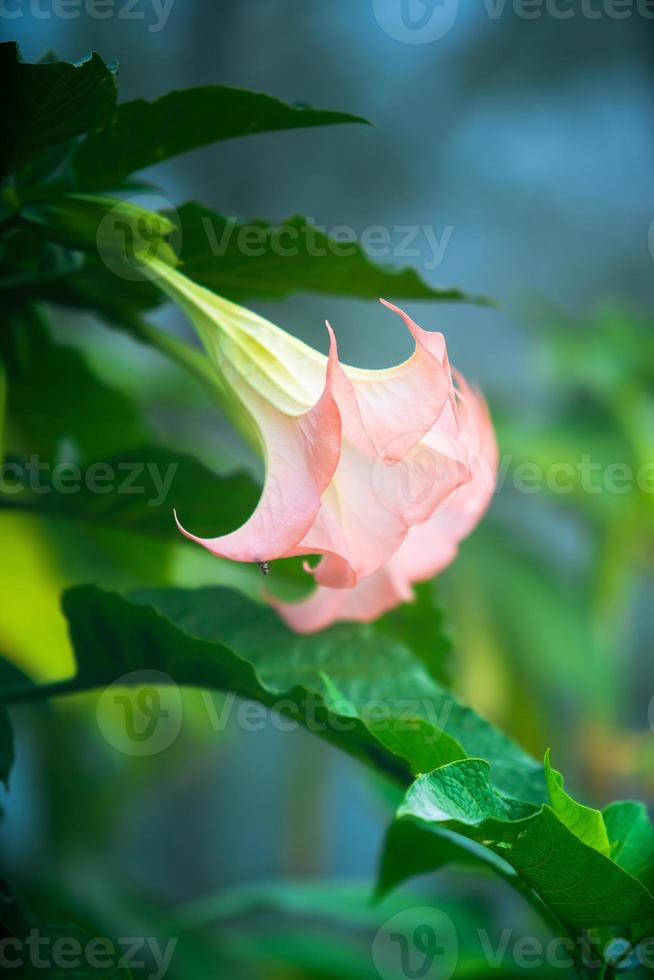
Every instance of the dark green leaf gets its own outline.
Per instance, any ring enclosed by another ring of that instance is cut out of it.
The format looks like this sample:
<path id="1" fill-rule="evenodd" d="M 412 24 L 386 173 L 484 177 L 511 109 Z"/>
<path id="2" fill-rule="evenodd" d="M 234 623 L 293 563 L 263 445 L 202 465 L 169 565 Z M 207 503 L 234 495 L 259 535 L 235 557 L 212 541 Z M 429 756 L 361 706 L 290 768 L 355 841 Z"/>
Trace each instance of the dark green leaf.
<path id="1" fill-rule="evenodd" d="M 191 201 L 168 215 L 180 228 L 182 269 L 190 278 L 232 300 L 241 301 L 251 298 L 279 298 L 298 291 L 376 299 L 380 297 L 469 301 L 475 299 L 454 288 L 430 286 L 412 269 L 377 263 L 367 256 L 360 244 L 337 242 L 301 216 L 293 216 L 277 227 L 258 220 L 246 224 L 211 211 Z"/>
<path id="2" fill-rule="evenodd" d="M 415 876 L 437 871 L 449 864 L 485 871 L 496 858 L 480 847 L 474 850 L 477 845 L 453 834 L 422 822 L 403 818 L 392 823 L 386 836 L 382 853 L 377 884 L 377 896 L 384 896 L 393 889 Z"/>
<path id="3" fill-rule="evenodd" d="M 83 257 L 80 252 L 73 251 L 51 242 L 45 242 L 37 232 L 27 227 L 16 227 L 7 234 L 1 244 L 2 275 L 0 279 L 0 289 L 7 304 L 14 306 L 27 302 L 31 302 L 39 291 L 46 297 L 49 286 L 81 269 L 83 264 Z"/>
<path id="4" fill-rule="evenodd" d="M 347 113 L 289 105 L 269 95 L 231 86 L 212 85 L 179 91 L 172 91 L 153 102 L 140 99 L 119 105 L 113 122 L 102 130 L 88 136 L 73 154 L 72 164 L 78 186 L 87 190 L 115 188 L 130 174 L 195 148 L 236 137 L 272 131 L 354 122 L 365 123 L 364 119 Z"/>
<path id="5" fill-rule="evenodd" d="M 113 75 L 96 52 L 80 63 L 52 62 L 40 64 L 25 64 L 20 61 L 17 46 L 13 41 L 0 45 L 0 70 L 3 92 L 2 149 L 0 159 L 0 176 L 19 167 L 39 152 L 106 123 L 113 113 L 116 100 L 116 89 Z"/>
<path id="6" fill-rule="evenodd" d="M 413 269 L 402 269 L 374 262 L 357 243 L 350 246 L 350 254 L 343 254 L 343 245 L 332 241 L 299 216 L 282 225 L 272 226 L 261 222 L 235 223 L 194 203 L 188 203 L 166 217 L 176 222 L 177 232 L 172 237 L 174 247 L 181 243 L 182 270 L 191 278 L 227 298 L 241 302 L 254 298 L 279 298 L 301 291 L 375 299 L 380 296 L 409 299 L 438 299 L 448 301 L 483 301 L 455 289 L 429 286 Z M 115 274 L 90 253 L 83 268 L 48 288 L 44 297 L 58 303 L 93 309 L 110 322 L 118 323 L 160 305 L 165 298 L 154 282 L 122 280 L 117 291 Z M 258 229 L 263 243 L 255 255 L 244 253 L 239 237 L 246 229 Z M 281 254 L 276 243 L 281 233 L 290 230 L 297 233 L 297 248 L 290 254 Z M 56 240 L 82 247 L 78 239 L 58 231 Z M 38 214 L 47 217 L 43 207 Z M 87 241 L 93 242 L 93 235 L 87 235 Z"/>
<path id="7" fill-rule="evenodd" d="M 173 518 L 173 507 L 177 510 L 180 521 L 200 535 L 215 536 L 229 532 L 241 525 L 255 508 L 261 491 L 256 482 L 245 473 L 221 477 L 188 455 L 175 453 L 161 447 L 145 445 L 133 450 L 86 463 L 74 491 L 59 485 L 56 475 L 50 472 L 42 478 L 43 490 L 35 494 L 28 484 L 6 478 L 7 486 L 14 485 L 17 492 L 0 496 L 0 507 L 27 508 L 40 514 L 65 517 L 94 524 L 132 531 L 169 540 L 182 541 Z M 16 467 L 24 465 L 16 459 Z"/>
<path id="8" fill-rule="evenodd" d="M 176 258 L 167 242 L 167 237 L 176 230 L 169 218 L 122 199 L 96 195 L 69 194 L 44 202 L 27 205 L 21 212 L 22 219 L 41 231 L 44 236 L 67 247 L 84 250 L 94 257 L 99 256 L 113 277 L 114 290 L 141 269 L 143 261 L 156 258 L 176 264 Z"/>
<path id="9" fill-rule="evenodd" d="M 123 393 L 100 382 L 77 350 L 56 343 L 51 337 L 43 320 L 30 310 L 15 316 L 10 324 L 0 331 L 0 351 L 6 367 L 9 385 L 8 424 L 18 435 L 17 442 L 7 447 L 24 455 L 38 454 L 43 457 L 39 462 L 49 465 L 57 461 L 61 448 L 66 440 L 74 446 L 76 454 L 84 458 L 98 459 L 99 455 L 138 445 L 145 441 L 135 408 Z M 38 477 L 40 483 L 43 478 L 42 470 Z"/>
<path id="10" fill-rule="evenodd" d="M 132 671 L 159 668 L 180 684 L 228 690 L 282 709 L 285 698 L 292 704 L 287 712 L 311 729 L 313 713 L 317 712 L 324 737 L 406 782 L 411 769 L 432 768 L 457 755 L 484 749 L 493 762 L 496 784 L 521 789 L 529 797 L 542 799 L 544 790 L 542 768 L 435 682 L 406 646 L 375 627 L 341 624 L 314 636 L 300 636 L 289 631 L 274 612 L 229 589 L 207 588 L 194 591 L 161 589 L 124 598 L 88 587 L 69 591 L 64 602 L 80 672 L 63 690 L 103 686 Z"/>
<path id="11" fill-rule="evenodd" d="M 116 276 L 96 257 L 86 254 L 82 267 L 64 278 L 47 284 L 40 290 L 43 299 L 59 305 L 92 311 L 106 322 L 122 329 L 132 319 L 160 305 L 165 301 L 165 297 L 155 284 L 146 280 L 121 280 L 120 289 L 116 289 Z"/>

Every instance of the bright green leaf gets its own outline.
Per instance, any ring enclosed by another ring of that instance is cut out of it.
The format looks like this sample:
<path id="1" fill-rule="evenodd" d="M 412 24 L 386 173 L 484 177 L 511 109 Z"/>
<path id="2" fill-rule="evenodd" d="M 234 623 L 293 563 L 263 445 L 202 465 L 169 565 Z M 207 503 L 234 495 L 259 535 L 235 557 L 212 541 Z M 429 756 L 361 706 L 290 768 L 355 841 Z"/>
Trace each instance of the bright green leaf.
<path id="1" fill-rule="evenodd" d="M 603 816 L 612 850 L 610 855 L 618 865 L 638 877 L 647 869 L 654 867 L 654 830 L 646 806 L 640 802 L 628 800 L 612 803 L 604 809 Z"/>
<path id="2" fill-rule="evenodd" d="M 422 821 L 427 825 L 451 830 L 483 845 L 504 859 L 568 928 L 588 928 L 596 926 L 621 926 L 654 920 L 654 899 L 644 885 L 608 858 L 583 842 L 565 826 L 548 805 L 538 807 L 504 795 L 492 786 L 489 779 L 490 766 L 482 759 L 466 759 L 441 768 L 430 774 L 419 777 L 409 789 L 396 817 Z"/>
<path id="3" fill-rule="evenodd" d="M 551 767 L 549 749 L 545 757 L 545 772 L 550 803 L 554 812 L 561 822 L 584 843 L 607 856 L 611 852 L 605 824 L 601 812 L 578 803 L 564 790 L 564 783 L 562 775 Z"/>

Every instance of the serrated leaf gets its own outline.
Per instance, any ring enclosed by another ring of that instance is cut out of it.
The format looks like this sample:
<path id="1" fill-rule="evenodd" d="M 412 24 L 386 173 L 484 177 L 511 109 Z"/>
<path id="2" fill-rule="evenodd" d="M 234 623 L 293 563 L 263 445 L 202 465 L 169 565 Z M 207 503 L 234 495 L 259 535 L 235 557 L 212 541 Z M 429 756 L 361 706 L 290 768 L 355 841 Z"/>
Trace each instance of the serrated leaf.
<path id="1" fill-rule="evenodd" d="M 545 772 L 550 803 L 555 814 L 563 824 L 583 842 L 606 856 L 610 855 L 610 845 L 604 820 L 600 811 L 580 804 L 565 792 L 563 779 L 562 775 L 551 767 L 549 749 L 545 757 Z"/>
<path id="2" fill-rule="evenodd" d="M 99 132 L 89 135 L 73 154 L 72 167 L 79 188 L 89 190 L 115 188 L 130 174 L 190 150 L 223 140 L 260 133 L 343 123 L 366 123 L 365 119 L 348 113 L 287 104 L 269 95 L 227 85 L 211 85 L 178 91 L 172 91 L 152 102 L 140 99 L 120 104 L 112 122 Z"/>
<path id="3" fill-rule="evenodd" d="M 0 176 L 17 169 L 41 151 L 57 145 L 108 121 L 115 109 L 116 91 L 114 76 L 97 53 L 76 64 L 61 61 L 38 64 L 27 64 L 20 61 L 18 47 L 13 41 L 0 45 L 0 70 L 3 88 L 3 139 L 0 160 Z"/>
<path id="4" fill-rule="evenodd" d="M 300 217 L 292 218 L 289 225 L 298 229 L 298 248 L 295 254 L 279 254 L 272 245 L 285 225 L 271 226 L 262 222 L 240 223 L 222 246 L 219 241 L 229 220 L 196 204 L 185 204 L 176 213 L 168 212 L 167 217 L 177 222 L 178 235 L 173 240 L 181 240 L 182 269 L 189 277 L 229 299 L 242 302 L 254 298 L 280 298 L 301 291 L 376 300 L 380 296 L 399 299 L 427 299 L 449 301 L 487 302 L 456 289 L 429 285 L 412 269 L 395 267 L 376 262 L 367 256 L 360 244 L 354 244 L 350 255 L 338 254 L 331 240 Z M 90 253 L 82 269 L 76 271 L 65 280 L 50 286 L 44 296 L 54 302 L 94 310 L 110 322 L 116 323 L 158 307 L 166 299 L 154 283 L 124 280 L 119 291 L 115 289 L 115 276 Z M 264 242 L 261 254 L 253 256 L 244 255 L 238 243 L 238 229 L 256 227 L 264 229 Z M 303 233 L 308 228 L 316 237 L 317 247 L 305 248 Z"/>
<path id="5" fill-rule="evenodd" d="M 224 296 L 238 302 L 252 298 L 279 298 L 298 291 L 376 299 L 381 296 L 392 298 L 437 299 L 452 301 L 480 301 L 455 288 L 431 286 L 422 280 L 416 271 L 373 261 L 358 242 L 344 244 L 333 239 L 305 218 L 297 215 L 276 226 L 262 221 L 241 222 L 205 208 L 193 201 L 167 214 L 180 228 L 182 269 L 190 278 Z"/>
<path id="6" fill-rule="evenodd" d="M 537 807 L 499 792 L 490 784 L 488 763 L 480 759 L 466 759 L 443 767 L 430 774 L 419 777 L 409 789 L 396 818 L 422 821 L 428 826 L 446 828 L 480 843 L 504 859 L 565 925 L 571 928 L 588 928 L 598 926 L 621 926 L 654 920 L 654 898 L 640 881 L 625 871 L 607 857 L 585 844 L 563 824 L 548 804 Z"/>
<path id="7" fill-rule="evenodd" d="M 522 788 L 526 794 L 542 798 L 542 769 L 507 739 L 440 687 L 405 645 L 377 627 L 345 623 L 308 637 L 290 633 L 272 610 L 254 603 L 233 590 L 215 587 L 196 590 L 160 589 L 123 597 L 85 586 L 65 593 L 64 605 L 79 666 L 78 678 L 62 684 L 62 691 L 102 686 L 133 670 L 158 669 L 168 673 L 177 683 L 225 690 L 272 705 L 291 702 L 290 713 L 310 728 L 309 711 L 318 710 L 322 736 L 406 783 L 412 769 L 430 767 L 457 753 L 461 759 L 474 747 L 484 746 L 493 760 L 498 784 Z M 427 737 L 417 744 L 416 727 Z"/>

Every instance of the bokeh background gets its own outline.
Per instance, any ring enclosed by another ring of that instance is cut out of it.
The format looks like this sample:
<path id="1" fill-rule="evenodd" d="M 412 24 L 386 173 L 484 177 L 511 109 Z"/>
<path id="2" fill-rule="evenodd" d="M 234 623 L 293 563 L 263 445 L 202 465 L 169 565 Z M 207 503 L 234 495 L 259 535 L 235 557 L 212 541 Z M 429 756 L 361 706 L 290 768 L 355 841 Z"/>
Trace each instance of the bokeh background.
<path id="1" fill-rule="evenodd" d="M 119 62 L 120 98 L 153 98 L 173 88 L 220 82 L 266 91 L 284 99 L 356 112 L 374 121 L 371 127 L 352 126 L 263 135 L 197 151 L 145 172 L 174 205 L 193 198 L 228 215 L 277 221 L 299 211 L 324 226 L 387 227 L 426 225 L 450 237 L 438 268 L 422 234 L 416 256 L 388 261 L 414 265 L 426 279 L 497 299 L 498 307 L 433 303 L 405 304 L 422 326 L 444 330 L 453 363 L 483 387 L 496 420 L 507 473 L 488 517 L 439 584 L 453 647 L 450 667 L 456 690 L 540 757 L 548 746 L 580 795 L 599 805 L 621 794 L 652 797 L 654 695 L 652 562 L 654 493 L 517 493 L 510 476 L 516 463 L 592 460 L 638 466 L 654 458 L 654 352 L 650 314 L 654 294 L 650 226 L 654 217 L 654 24 L 640 16 L 589 19 L 574 5 L 571 19 L 522 19 L 508 2 L 496 18 L 481 0 L 461 4 L 449 31 L 432 43 L 401 43 L 382 28 L 400 2 L 268 0 L 175 0 L 162 30 L 147 2 L 136 6 L 143 19 L 35 17 L 26 4 L 17 19 L 0 21 L 4 37 L 18 39 L 27 61 L 49 49 L 72 61 L 93 49 Z M 15 874 L 34 881 L 46 865 L 100 908 L 128 894 L 166 906 L 258 881 L 288 876 L 372 879 L 388 809 L 359 766 L 301 732 L 212 730 L 199 695 L 187 695 L 184 731 L 171 749 L 149 760 L 124 757 L 101 741 L 91 698 L 37 716 L 24 708 L 19 765 L 6 805 L 5 852 Z M 63 586 L 87 579 L 110 585 L 221 582 L 224 568 L 185 544 L 162 552 L 106 532 L 83 536 L 72 527 L 1 514 L 2 546 L 0 648 L 39 678 L 64 676 L 72 667 L 57 598 Z M 193 383 L 148 350 L 81 317 L 57 314 L 57 335 L 85 350 L 99 373 L 141 401 L 155 436 L 220 468 L 256 465 Z M 379 368 L 406 356 L 410 347 L 395 318 L 374 303 L 300 295 L 255 307 L 291 332 L 324 348 L 323 319 L 334 325 L 344 361 Z M 516 915 L 501 887 L 449 874 L 428 885 L 456 898 L 492 900 L 497 923 Z M 190 337 L 185 324 L 169 309 L 157 321 Z"/>

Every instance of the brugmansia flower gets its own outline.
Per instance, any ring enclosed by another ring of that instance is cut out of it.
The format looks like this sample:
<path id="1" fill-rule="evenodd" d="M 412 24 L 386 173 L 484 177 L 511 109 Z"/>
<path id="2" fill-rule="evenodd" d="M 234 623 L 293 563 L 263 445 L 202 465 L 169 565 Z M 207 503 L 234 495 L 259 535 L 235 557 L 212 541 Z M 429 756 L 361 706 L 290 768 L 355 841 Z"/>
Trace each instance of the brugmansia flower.
<path id="1" fill-rule="evenodd" d="M 411 584 L 440 572 L 455 557 L 459 541 L 472 530 L 489 503 L 495 480 L 498 453 L 485 401 L 457 374 L 453 383 L 443 334 L 424 331 L 396 306 L 383 304 L 400 316 L 415 341 L 415 351 L 407 361 L 391 369 L 372 371 L 343 366 L 339 361 L 335 336 L 328 323 L 329 353 L 326 357 L 251 311 L 209 292 L 162 262 L 158 283 L 190 317 L 216 369 L 219 387 L 230 416 L 263 453 L 266 469 L 264 488 L 256 510 L 241 528 L 217 538 L 201 538 L 179 525 L 185 535 L 218 556 L 241 562 L 265 563 L 290 556 L 320 556 L 314 567 L 304 564 L 318 586 L 308 598 L 295 604 L 274 602 L 283 619 L 299 633 L 317 630 L 336 620 L 370 621 L 412 595 Z"/>

